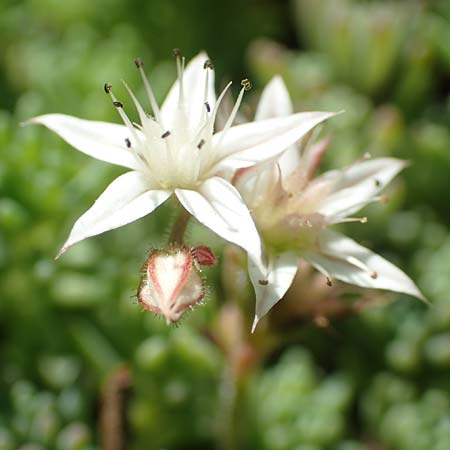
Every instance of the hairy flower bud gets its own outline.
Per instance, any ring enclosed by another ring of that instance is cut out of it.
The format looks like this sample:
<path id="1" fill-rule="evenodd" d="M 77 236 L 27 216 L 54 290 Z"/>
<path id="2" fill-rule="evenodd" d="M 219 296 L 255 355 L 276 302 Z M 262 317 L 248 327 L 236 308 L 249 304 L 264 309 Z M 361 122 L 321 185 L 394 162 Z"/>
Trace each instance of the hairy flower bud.
<path id="1" fill-rule="evenodd" d="M 197 260 L 195 251 L 185 247 L 173 247 L 166 249 L 159 249 L 151 251 L 143 269 L 143 276 L 137 294 L 140 304 L 146 309 L 165 318 L 167 323 L 176 322 L 186 310 L 201 302 L 205 295 L 204 284 L 199 267 L 202 262 Z M 212 251 L 208 252 L 213 256 Z"/>

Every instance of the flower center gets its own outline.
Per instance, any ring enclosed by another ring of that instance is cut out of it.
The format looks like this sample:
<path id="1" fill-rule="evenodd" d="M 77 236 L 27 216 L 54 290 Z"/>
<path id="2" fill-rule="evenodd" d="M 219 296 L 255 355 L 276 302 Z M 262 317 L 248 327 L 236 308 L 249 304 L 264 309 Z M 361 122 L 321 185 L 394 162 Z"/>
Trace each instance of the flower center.
<path id="1" fill-rule="evenodd" d="M 196 189 L 207 178 L 211 177 L 211 170 L 216 162 L 217 156 L 212 141 L 216 116 L 220 104 L 231 83 L 227 85 L 215 103 L 211 101 L 211 81 L 210 72 L 214 68 L 209 60 L 205 60 L 204 66 L 205 72 L 204 95 L 199 98 L 193 98 L 192 92 L 185 92 L 185 88 L 193 88 L 185 85 L 184 60 L 178 50 L 174 53 L 176 57 L 178 77 L 177 98 L 175 105 L 169 106 L 170 116 L 164 106 L 161 111 L 156 102 L 153 91 L 143 69 L 143 62 L 138 58 L 135 63 L 141 74 L 154 117 L 147 115 L 138 100 L 126 84 L 125 86 L 138 112 L 141 124 L 139 125 L 132 123 L 124 111 L 122 103 L 118 101 L 112 92 L 110 85 L 105 84 L 105 91 L 112 96 L 113 103 L 130 133 L 130 137 L 126 139 L 125 144 L 135 157 L 141 170 L 147 175 L 151 183 L 163 189 Z M 222 137 L 233 123 L 245 91 L 251 88 L 249 80 L 243 80 L 242 87 L 235 105 L 222 131 Z M 220 138 L 217 147 L 222 142 Z"/>

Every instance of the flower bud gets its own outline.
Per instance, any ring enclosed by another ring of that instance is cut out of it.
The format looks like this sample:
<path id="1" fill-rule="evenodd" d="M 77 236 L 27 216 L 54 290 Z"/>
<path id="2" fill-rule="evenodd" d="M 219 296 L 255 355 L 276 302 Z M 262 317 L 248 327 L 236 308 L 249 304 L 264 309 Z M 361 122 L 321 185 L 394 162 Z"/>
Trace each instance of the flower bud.
<path id="1" fill-rule="evenodd" d="M 143 269 L 143 274 L 137 295 L 139 301 L 144 308 L 165 318 L 167 323 L 176 322 L 186 310 L 201 302 L 205 294 L 203 279 L 200 274 L 199 263 L 196 258 L 194 251 L 186 247 L 173 247 L 166 249 L 159 249 L 151 251 Z"/>

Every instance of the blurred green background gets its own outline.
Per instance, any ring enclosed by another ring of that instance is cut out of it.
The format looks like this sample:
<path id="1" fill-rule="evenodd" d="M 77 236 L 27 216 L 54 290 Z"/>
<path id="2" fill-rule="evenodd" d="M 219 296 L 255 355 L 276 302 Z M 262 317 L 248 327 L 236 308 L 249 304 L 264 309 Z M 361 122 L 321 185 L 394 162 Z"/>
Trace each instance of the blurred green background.
<path id="1" fill-rule="evenodd" d="M 230 0 L 226 2 L 169 0 L 0 0 L 0 450 L 242 449 L 287 450 L 450 450 L 450 2 L 446 0 L 362 1 L 352 0 Z M 134 296 L 142 263 L 149 248 L 164 245 L 174 213 L 170 203 L 143 220 L 81 243 L 56 262 L 52 260 L 75 220 L 121 170 L 76 152 L 49 131 L 35 127 L 20 128 L 20 122 L 38 114 L 58 112 L 95 120 L 119 121 L 102 89 L 106 80 L 117 86 L 117 95 L 126 98 L 119 79 L 125 79 L 142 99 L 144 92 L 132 60 L 140 55 L 160 101 L 176 74 L 170 50 L 178 46 L 188 59 L 204 48 L 215 63 L 218 88 L 229 79 L 251 78 L 254 88 L 244 100 L 243 113 L 251 115 L 262 87 L 276 73 L 283 75 L 298 110 L 322 109 L 347 111 L 327 125 L 334 138 L 324 168 L 348 164 L 368 151 L 375 156 L 391 155 L 412 161 L 389 190 L 389 203 L 368 208 L 369 224 L 349 226 L 345 231 L 405 269 L 434 305 L 430 308 L 408 297 L 378 293 L 344 295 L 345 287 L 311 289 L 319 281 L 308 270 L 253 337 L 248 332 L 254 302 L 242 268 L 242 255 L 196 224 L 189 228 L 189 242 L 211 244 L 221 257 L 219 266 L 205 272 L 209 285 L 207 302 L 183 319 L 179 327 L 167 327 L 164 322 L 141 310 Z"/>

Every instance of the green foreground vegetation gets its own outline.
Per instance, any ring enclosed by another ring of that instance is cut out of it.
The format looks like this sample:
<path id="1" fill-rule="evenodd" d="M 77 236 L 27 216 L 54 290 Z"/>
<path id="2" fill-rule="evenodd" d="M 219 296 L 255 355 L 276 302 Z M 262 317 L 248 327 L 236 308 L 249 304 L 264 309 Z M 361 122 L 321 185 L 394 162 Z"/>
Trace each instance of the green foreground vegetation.
<path id="1" fill-rule="evenodd" d="M 450 446 L 450 61 L 450 4 L 447 0 L 403 1 L 310 0 L 243 2 L 106 0 L 1 0 L 0 13 L 0 450 L 178 450 L 196 449 L 331 450 L 448 450 Z M 251 116 L 262 88 L 277 72 L 283 76 L 298 110 L 346 110 L 325 128 L 334 137 L 323 168 L 340 167 L 358 159 L 364 152 L 407 159 L 412 163 L 391 186 L 387 205 L 374 205 L 367 209 L 368 224 L 350 224 L 344 231 L 397 264 L 413 278 L 431 302 L 431 307 L 405 296 L 376 292 L 345 295 L 345 286 L 324 287 L 312 298 L 309 286 L 319 278 L 305 268 L 303 276 L 252 337 L 248 330 L 255 302 L 242 270 L 242 255 L 196 223 L 189 224 L 189 243 L 211 245 L 221 257 L 218 266 L 204 271 L 209 283 L 208 299 L 174 327 L 142 310 L 135 297 L 141 266 L 149 249 L 164 245 L 174 216 L 170 203 L 140 221 L 78 244 L 58 261 L 53 259 L 75 220 L 121 170 L 82 155 L 44 128 L 19 126 L 22 121 L 42 113 L 59 112 L 94 120 L 120 121 L 102 87 L 106 80 L 117 86 L 117 97 L 126 99 L 120 80 L 125 79 L 141 99 L 145 93 L 132 60 L 140 55 L 160 101 L 176 75 L 169 49 L 180 47 L 188 59 L 204 48 L 215 63 L 218 87 L 228 80 L 252 79 L 254 89 L 245 96 L 242 113 Z"/>

